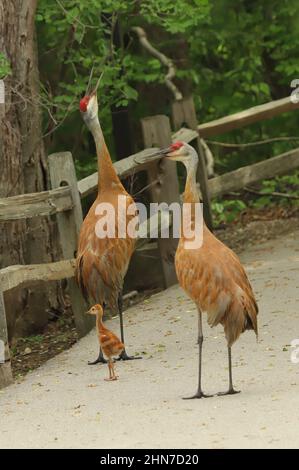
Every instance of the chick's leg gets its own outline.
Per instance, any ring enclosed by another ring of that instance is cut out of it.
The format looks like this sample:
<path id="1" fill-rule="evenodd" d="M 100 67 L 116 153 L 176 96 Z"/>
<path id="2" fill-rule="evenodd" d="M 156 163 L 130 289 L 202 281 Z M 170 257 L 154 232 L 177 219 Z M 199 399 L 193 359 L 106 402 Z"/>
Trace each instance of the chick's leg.
<path id="1" fill-rule="evenodd" d="M 115 374 L 114 366 L 113 361 L 110 357 L 108 361 L 109 374 L 109 378 L 103 379 L 106 381 L 113 381 L 117 380 L 117 376 Z"/>
<path id="2" fill-rule="evenodd" d="M 113 362 L 111 362 L 112 374 L 112 380 L 117 380 L 118 378 L 118 377 L 115 373 L 115 367 Z"/>
<path id="3" fill-rule="evenodd" d="M 112 361 L 110 357 L 108 360 L 108 361 L 109 377 L 104 379 L 106 381 L 110 381 L 114 380 L 113 378 L 112 365 Z"/>

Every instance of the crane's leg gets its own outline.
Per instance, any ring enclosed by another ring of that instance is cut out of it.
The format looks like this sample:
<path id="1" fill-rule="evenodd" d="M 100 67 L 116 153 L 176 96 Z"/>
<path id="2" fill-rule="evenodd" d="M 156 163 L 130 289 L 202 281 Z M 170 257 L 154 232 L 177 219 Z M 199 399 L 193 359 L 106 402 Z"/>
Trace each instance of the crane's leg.
<path id="1" fill-rule="evenodd" d="M 220 392 L 216 395 L 221 396 L 227 395 L 240 393 L 240 391 L 236 391 L 233 387 L 232 374 L 232 361 L 231 352 L 231 348 L 232 347 L 228 346 L 228 353 L 229 371 L 229 387 L 228 391 L 224 392 Z"/>
<path id="2" fill-rule="evenodd" d="M 107 363 L 106 359 L 104 357 L 102 351 L 102 350 L 100 347 L 98 358 L 94 361 L 92 361 L 88 362 L 88 365 L 94 365 L 100 363 Z"/>
<path id="3" fill-rule="evenodd" d="M 123 344 L 125 344 L 124 339 L 124 334 L 123 315 L 123 308 L 122 291 L 119 295 L 118 300 L 118 306 L 120 321 L 121 340 Z M 129 360 L 142 359 L 142 357 L 140 356 L 128 356 L 128 355 L 125 348 L 120 355 L 117 360 Z"/>
<path id="4" fill-rule="evenodd" d="M 214 395 L 207 395 L 203 393 L 201 385 L 202 367 L 202 349 L 203 339 L 202 318 L 202 313 L 200 309 L 198 308 L 198 336 L 199 356 L 199 369 L 198 374 L 199 372 L 198 379 L 198 388 L 196 394 L 190 397 L 183 398 L 186 399 L 193 399 L 197 398 L 197 399 L 210 397 Z"/>

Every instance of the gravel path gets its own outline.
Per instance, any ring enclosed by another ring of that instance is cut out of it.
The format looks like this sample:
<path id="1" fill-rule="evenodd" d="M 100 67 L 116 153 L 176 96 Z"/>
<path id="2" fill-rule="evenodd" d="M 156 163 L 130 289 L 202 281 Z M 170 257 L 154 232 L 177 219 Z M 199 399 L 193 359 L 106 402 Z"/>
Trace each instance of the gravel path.
<path id="1" fill-rule="evenodd" d="M 260 308 L 259 323 L 259 343 L 252 332 L 244 333 L 233 349 L 235 388 L 243 390 L 239 395 L 187 401 L 181 399 L 195 391 L 197 379 L 196 308 L 177 285 L 128 310 L 125 315 L 128 353 L 144 354 L 143 360 L 116 364 L 120 381 L 108 383 L 103 380 L 107 373 L 107 366 L 87 366 L 87 362 L 97 355 L 97 338 L 94 330 L 69 350 L 60 354 L 40 368 L 27 375 L 23 381 L 0 391 L 0 412 L 1 418 L 0 447 L 47 448 L 166 448 L 220 448 L 247 447 L 289 448 L 299 446 L 298 423 L 299 395 L 299 365 L 291 362 L 291 341 L 299 336 L 299 256 L 299 231 L 252 248 L 241 256 L 254 287 Z M 222 327 L 210 329 L 204 320 L 203 385 L 206 392 L 214 392 L 227 389 L 227 356 Z M 118 319 L 107 322 L 111 329 L 118 332 Z"/>

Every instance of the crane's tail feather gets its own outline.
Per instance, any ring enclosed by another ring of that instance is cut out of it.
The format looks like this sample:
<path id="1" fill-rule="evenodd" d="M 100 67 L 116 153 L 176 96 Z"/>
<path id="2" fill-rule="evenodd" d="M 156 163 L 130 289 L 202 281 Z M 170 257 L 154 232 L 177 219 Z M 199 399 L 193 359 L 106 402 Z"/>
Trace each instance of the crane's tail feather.
<path id="1" fill-rule="evenodd" d="M 88 303 L 88 292 L 84 282 L 83 269 L 83 256 L 80 257 L 76 259 L 76 280 L 79 287 L 86 302 Z"/>
<path id="2" fill-rule="evenodd" d="M 228 309 L 221 322 L 224 326 L 224 329 L 228 344 L 230 346 L 239 338 L 240 334 L 247 330 L 253 330 L 258 337 L 258 329 L 257 320 L 258 308 L 256 303 L 253 297 L 252 298 L 248 298 L 240 304 L 240 302 L 236 301 L 231 303 Z"/>
<path id="3" fill-rule="evenodd" d="M 122 287 L 114 279 L 114 284 L 108 284 L 106 280 L 111 281 L 106 273 L 103 273 L 99 268 L 97 262 L 97 258 L 91 253 L 85 251 L 77 257 L 76 262 L 75 276 L 78 285 L 86 302 L 88 303 L 92 300 L 102 305 L 107 304 L 113 311 L 118 309 L 117 303 L 118 297 Z"/>
<path id="4" fill-rule="evenodd" d="M 244 330 L 242 331 L 249 330 L 254 330 L 257 339 L 258 341 L 258 328 L 257 319 L 258 311 L 258 307 L 254 299 L 253 300 L 253 304 L 254 308 L 248 309 L 248 311 L 245 311 L 245 319 Z"/>

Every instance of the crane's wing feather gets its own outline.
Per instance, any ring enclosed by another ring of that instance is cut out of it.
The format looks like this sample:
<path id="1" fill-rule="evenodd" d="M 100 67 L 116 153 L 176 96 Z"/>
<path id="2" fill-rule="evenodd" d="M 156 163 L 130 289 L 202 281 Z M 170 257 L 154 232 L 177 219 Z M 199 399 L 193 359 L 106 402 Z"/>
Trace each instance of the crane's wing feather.
<path id="1" fill-rule="evenodd" d="M 181 239 L 176 255 L 176 270 L 179 281 L 182 286 L 202 311 L 206 311 L 208 315 L 208 322 L 212 327 L 222 322 L 229 344 L 232 344 L 244 329 L 253 329 L 257 334 L 257 317 L 258 309 L 250 283 L 243 267 L 236 254 L 211 234 L 207 234 L 201 247 L 195 250 L 188 250 L 184 248 L 183 242 Z"/>
<path id="2" fill-rule="evenodd" d="M 80 232 L 77 256 L 76 261 L 76 279 L 86 300 L 90 296 L 97 302 L 101 304 L 105 303 L 111 308 L 115 310 L 117 307 L 118 296 L 122 289 L 124 277 L 127 271 L 129 262 L 135 246 L 135 239 L 130 237 L 122 238 L 100 238 L 96 232 L 96 228 L 99 217 L 96 213 L 96 208 L 100 200 L 96 200 L 85 218 Z M 126 217 L 125 227 L 136 215 Z M 132 199 L 128 197 L 129 201 L 133 201 Z"/>

